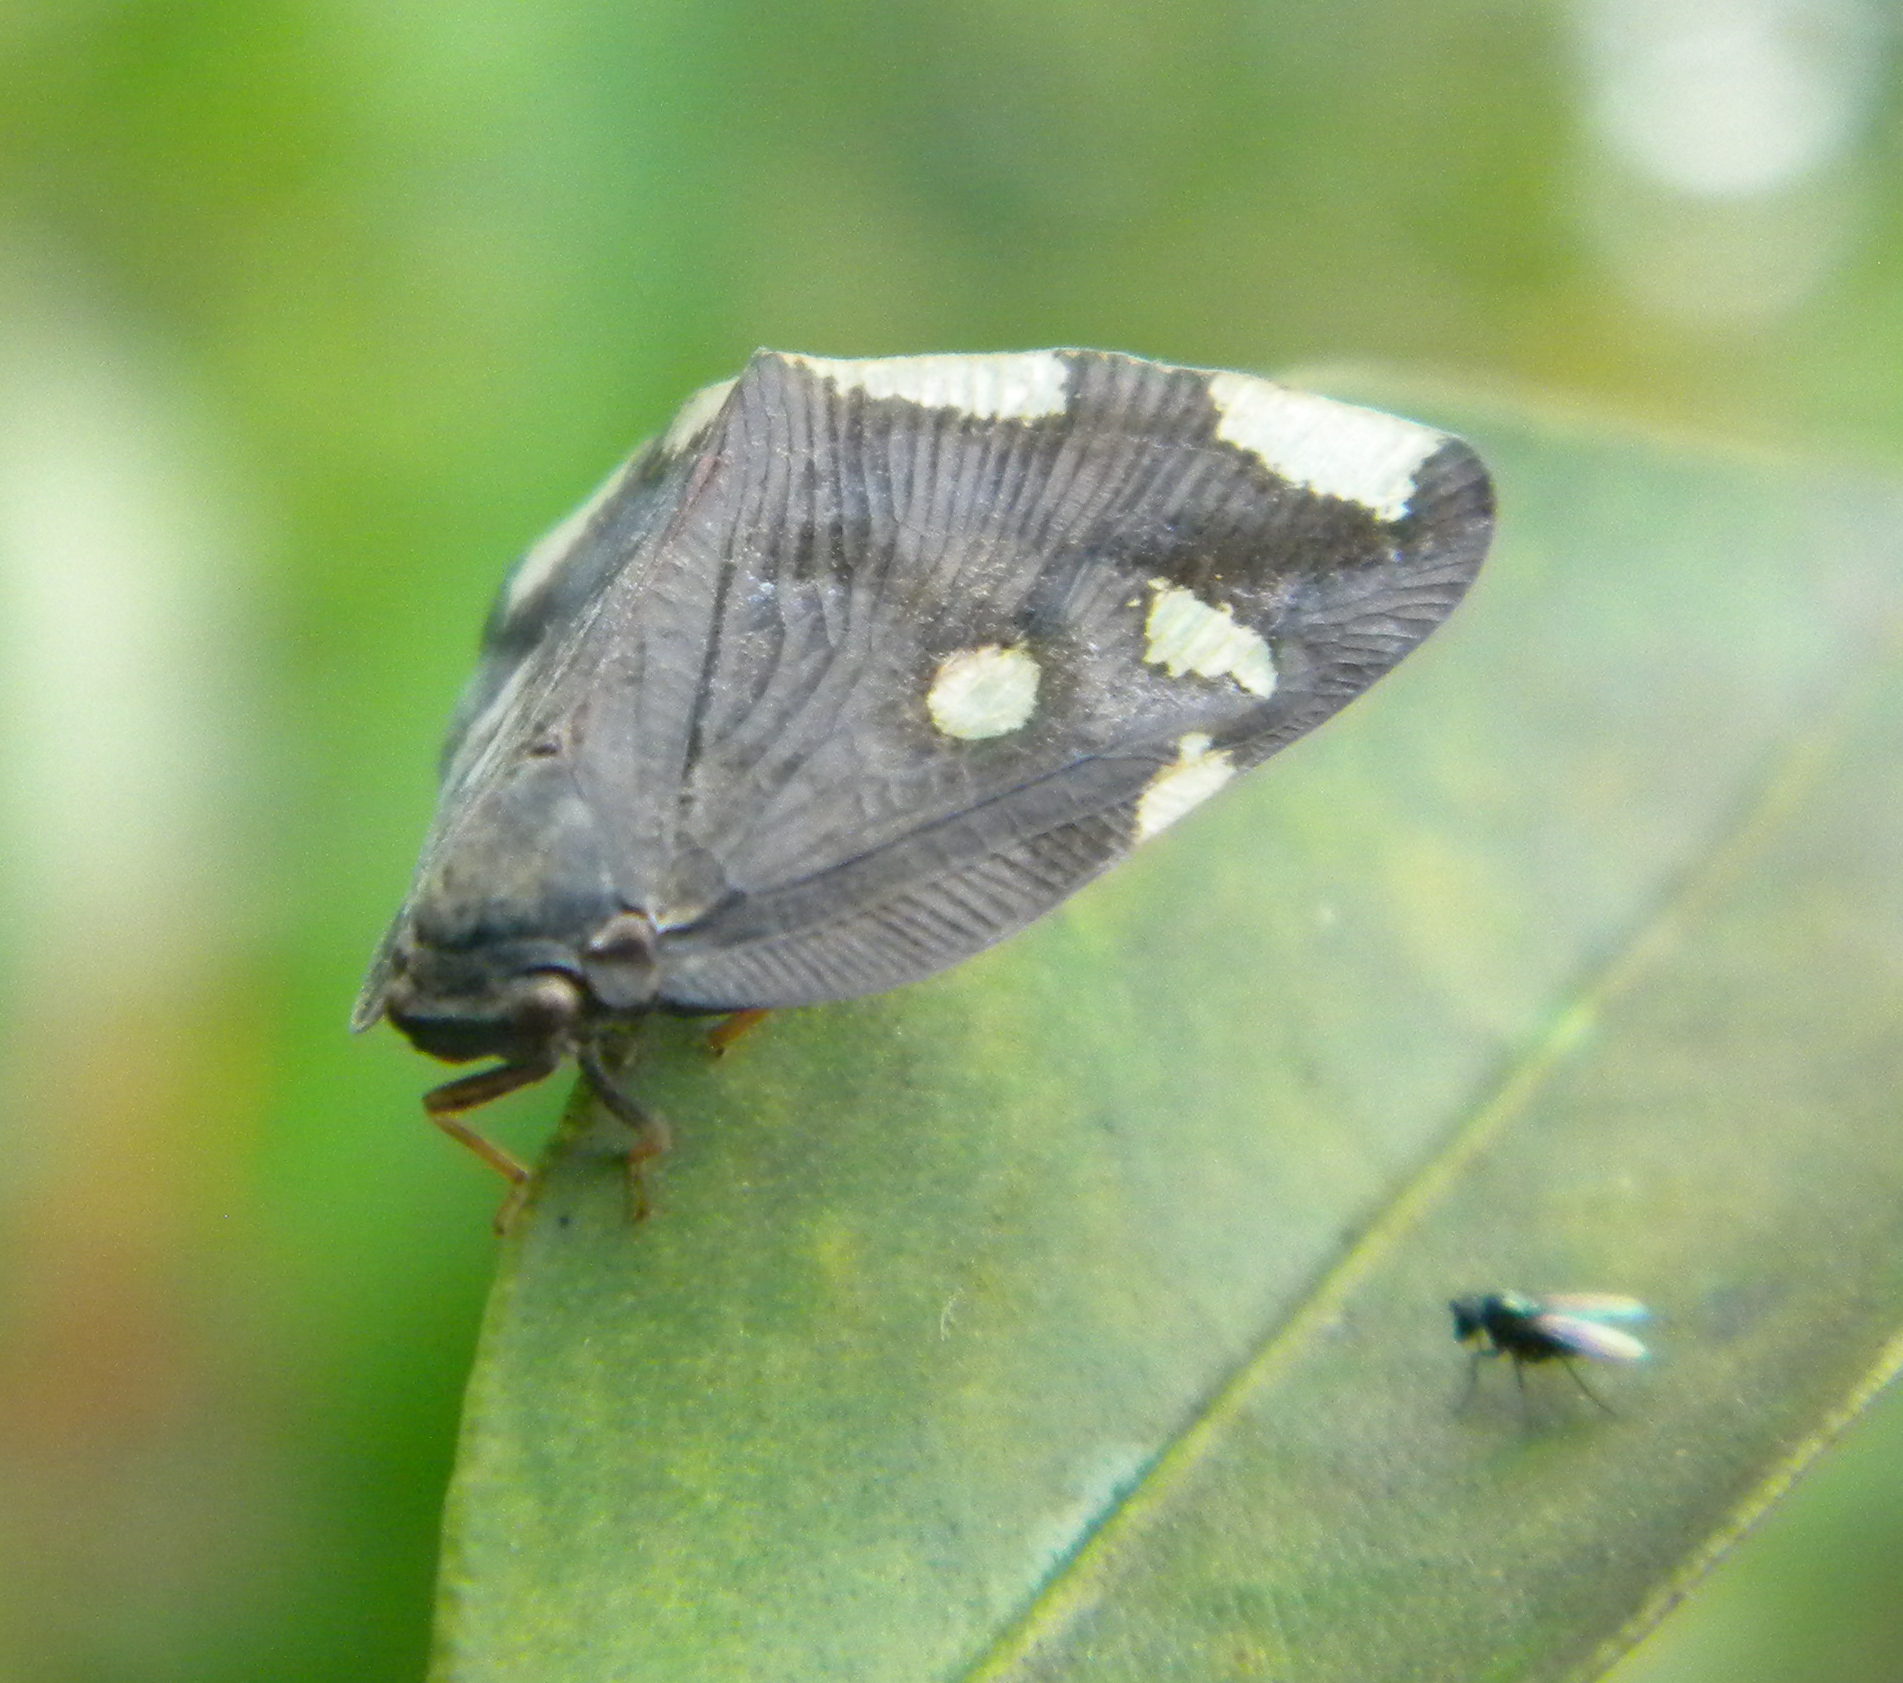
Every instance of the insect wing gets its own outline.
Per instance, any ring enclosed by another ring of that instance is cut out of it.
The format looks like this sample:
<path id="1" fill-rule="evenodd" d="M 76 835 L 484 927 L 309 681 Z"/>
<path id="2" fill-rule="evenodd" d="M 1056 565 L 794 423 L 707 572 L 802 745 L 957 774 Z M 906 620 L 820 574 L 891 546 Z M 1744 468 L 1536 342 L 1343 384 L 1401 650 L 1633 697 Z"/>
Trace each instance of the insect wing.
<path id="1" fill-rule="evenodd" d="M 1479 567 L 1491 529 L 1491 487 L 1468 447 L 1431 429 L 1250 380 L 1087 351 L 849 363 L 761 353 L 737 381 L 696 395 L 670 430 L 518 570 L 490 622 L 486 653 L 447 753 L 443 798 L 412 904 L 508 885 L 643 908 L 659 932 L 659 1001 L 692 1009 L 791 1005 L 862 994 L 932 973 L 1022 926 L 1228 781 L 1347 704 L 1446 618 Z M 534 828 L 554 800 L 567 816 L 560 847 Z M 375 976 L 360 1011 L 376 1016 Z M 497 909 L 471 904 L 471 928 Z"/>
<path id="2" fill-rule="evenodd" d="M 1617 1328 L 1578 1316 L 1543 1312 L 1532 1319 L 1531 1326 L 1546 1339 L 1563 1350 L 1595 1359 L 1624 1363 L 1631 1363 L 1646 1359 L 1647 1348 L 1635 1337 Z"/>
<path id="3" fill-rule="evenodd" d="M 1542 1311 L 1565 1316 L 1605 1322 L 1639 1323 L 1650 1319 L 1651 1312 L 1647 1305 L 1635 1298 L 1621 1294 L 1603 1293 L 1550 1293 L 1541 1295 L 1537 1301 Z"/>
<path id="4" fill-rule="evenodd" d="M 1314 726 L 1370 684 L 1448 614 L 1478 567 L 1490 525 L 1490 489 L 1472 452 L 1441 434 L 1250 381 L 1088 353 L 833 364 L 763 354 L 740 379 L 700 446 L 709 469 L 645 588 L 694 608 L 692 642 L 703 658 L 689 709 L 652 685 L 632 783 L 623 758 L 593 753 L 578 769 L 591 799 L 606 807 L 671 777 L 679 800 L 622 805 L 618 821 L 639 837 L 620 887 L 665 930 L 668 998 L 681 1004 L 787 1004 L 852 995 L 931 973 L 1026 923 L 1235 774 Z M 652 618 L 640 628 L 645 669 L 660 668 L 680 625 Z M 1307 457 L 1274 471 L 1276 402 L 1297 406 L 1281 455 Z M 1226 420 L 1260 410 L 1254 448 L 1219 437 Z M 1287 476 L 1301 470 L 1332 488 L 1320 492 Z"/>

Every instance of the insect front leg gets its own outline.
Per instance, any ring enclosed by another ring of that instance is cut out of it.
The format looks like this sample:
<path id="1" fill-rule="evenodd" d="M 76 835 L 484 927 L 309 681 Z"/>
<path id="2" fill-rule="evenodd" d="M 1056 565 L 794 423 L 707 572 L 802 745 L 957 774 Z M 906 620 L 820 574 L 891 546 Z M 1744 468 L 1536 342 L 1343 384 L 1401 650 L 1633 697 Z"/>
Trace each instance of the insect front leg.
<path id="1" fill-rule="evenodd" d="M 1467 1381 L 1455 1405 L 1454 1413 L 1462 1413 L 1468 1407 L 1476 1393 L 1481 1362 L 1486 1357 L 1500 1354 L 1498 1350 L 1475 1348 L 1471 1354 Z"/>
<path id="2" fill-rule="evenodd" d="M 499 1065 L 449 1082 L 426 1093 L 422 1103 L 430 1121 L 512 1183 L 494 1219 L 495 1232 L 504 1234 L 526 1200 L 531 1171 L 518 1158 L 461 1120 L 461 1114 L 544 1078 L 555 1069 L 555 1060 L 551 1058 Z"/>

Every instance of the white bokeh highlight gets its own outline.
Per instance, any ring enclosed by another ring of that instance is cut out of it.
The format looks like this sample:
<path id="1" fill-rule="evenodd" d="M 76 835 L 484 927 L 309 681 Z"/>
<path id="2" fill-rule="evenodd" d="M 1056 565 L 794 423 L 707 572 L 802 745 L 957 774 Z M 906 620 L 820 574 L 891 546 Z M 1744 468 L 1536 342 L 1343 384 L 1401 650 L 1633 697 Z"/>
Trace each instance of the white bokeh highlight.
<path id="1" fill-rule="evenodd" d="M 1587 80 L 1587 117 L 1599 138 L 1632 169 L 1661 185 L 1698 197 L 1735 197 L 1776 192 L 1825 168 L 1851 147 L 1877 86 L 1877 21 L 1862 0 L 1589 0 L 1578 9 Z"/>
<path id="2" fill-rule="evenodd" d="M 1577 208 L 1582 226 L 1617 288 L 1644 313 L 1697 329 L 1736 330 L 1768 325 L 1817 296 L 1847 259 L 1868 216 L 1870 170 L 1861 154 L 1889 59 L 1886 18 L 1866 0 L 1575 0 L 1571 13 L 1579 74 L 1583 151 Z"/>

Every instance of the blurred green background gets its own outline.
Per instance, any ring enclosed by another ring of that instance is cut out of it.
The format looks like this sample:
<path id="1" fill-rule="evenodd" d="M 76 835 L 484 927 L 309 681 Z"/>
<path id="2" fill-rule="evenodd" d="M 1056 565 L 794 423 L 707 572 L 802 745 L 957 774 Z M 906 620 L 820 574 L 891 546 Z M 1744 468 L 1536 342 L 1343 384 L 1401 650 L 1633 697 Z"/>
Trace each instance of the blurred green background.
<path id="1" fill-rule="evenodd" d="M 0 985 L 5 991 L 0 1083 L 0 1680 L 407 1679 L 424 1663 L 437 1509 L 490 1258 L 494 1184 L 420 1122 L 415 1098 L 435 1074 L 387 1032 L 353 1043 L 341 1028 L 363 962 L 400 892 L 429 810 L 435 745 L 501 569 L 696 385 L 732 373 L 759 343 L 839 355 L 1088 344 L 1247 370 L 1386 364 L 1701 432 L 1888 464 L 1903 453 L 1903 146 L 1891 12 L 1854 0 L 1254 0 L 982 0 L 792 7 L 501 0 L 0 0 Z M 1903 1663 L 1903 1413 L 1892 1403 L 1628 1666 L 1628 1680 L 1896 1678 Z M 532 1147 L 560 1101 L 554 1087 L 514 1101 L 501 1129 Z"/>

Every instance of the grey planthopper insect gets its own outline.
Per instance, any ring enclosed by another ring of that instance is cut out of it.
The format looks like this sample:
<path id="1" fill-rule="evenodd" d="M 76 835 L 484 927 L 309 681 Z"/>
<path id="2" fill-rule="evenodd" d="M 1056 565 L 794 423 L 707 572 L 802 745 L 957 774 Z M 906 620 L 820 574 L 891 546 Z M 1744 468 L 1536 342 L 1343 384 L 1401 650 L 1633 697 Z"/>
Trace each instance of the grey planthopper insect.
<path id="1" fill-rule="evenodd" d="M 1470 447 L 1429 427 L 1255 379 L 1089 350 L 849 361 L 760 352 L 736 379 L 708 388 L 517 565 L 504 584 L 444 753 L 439 806 L 410 889 L 377 955 L 352 1019 L 358 1030 L 386 1017 L 422 1051 L 450 1062 L 494 1061 L 428 1094 L 428 1114 L 520 1186 L 527 1171 L 464 1122 L 463 1113 L 575 1060 L 603 1103 L 639 1130 L 631 1162 L 659 1148 L 659 1132 L 603 1065 L 604 1043 L 645 1013 L 743 1013 L 848 998 L 929 976 L 1014 932 L 1374 683 L 1449 615 L 1480 567 L 1492 530 L 1491 484 Z"/>

